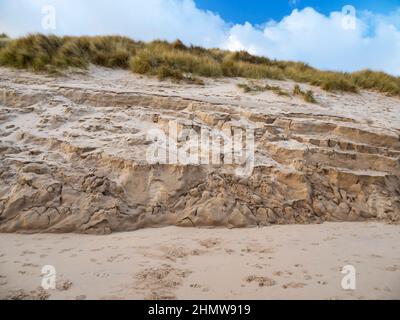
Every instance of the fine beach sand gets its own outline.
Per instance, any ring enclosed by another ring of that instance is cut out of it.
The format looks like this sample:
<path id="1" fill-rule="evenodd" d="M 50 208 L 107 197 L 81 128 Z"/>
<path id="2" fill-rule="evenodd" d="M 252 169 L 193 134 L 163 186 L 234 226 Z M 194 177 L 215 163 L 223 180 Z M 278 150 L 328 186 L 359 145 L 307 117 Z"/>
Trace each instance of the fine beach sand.
<path id="1" fill-rule="evenodd" d="M 320 225 L 294 225 L 244 229 L 201 229 L 170 227 L 100 236 L 69 234 L 38 234 L 34 235 L 0 234 L 0 299 L 248 299 L 400 299 L 400 227 L 391 225 L 371 222 L 372 223 L 327 223 Z M 357 290 L 345 292 L 341 287 L 342 278 L 341 267 L 352 264 L 357 270 Z M 53 265 L 56 269 L 57 289 L 48 291 L 41 289 L 41 270 L 44 265 Z"/>

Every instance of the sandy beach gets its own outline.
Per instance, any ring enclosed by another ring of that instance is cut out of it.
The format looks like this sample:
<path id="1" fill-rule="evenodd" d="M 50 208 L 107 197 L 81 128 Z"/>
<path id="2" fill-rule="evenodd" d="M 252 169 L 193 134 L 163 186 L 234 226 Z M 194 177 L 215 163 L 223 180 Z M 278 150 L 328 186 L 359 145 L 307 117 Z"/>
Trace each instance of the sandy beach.
<path id="1" fill-rule="evenodd" d="M 0 299 L 195 299 L 400 299 L 400 253 L 398 244 L 400 239 L 400 227 L 372 222 L 368 223 L 327 223 L 320 225 L 299 225 L 244 229 L 201 229 L 170 227 L 158 229 L 147 229 L 133 232 L 99 236 L 68 234 L 38 234 L 34 235 L 0 234 Z M 41 273 L 43 265 L 53 265 L 56 270 L 56 290 L 41 290 Z M 356 269 L 356 291 L 344 291 L 341 286 L 343 276 L 340 271 L 345 265 L 353 265 Z"/>

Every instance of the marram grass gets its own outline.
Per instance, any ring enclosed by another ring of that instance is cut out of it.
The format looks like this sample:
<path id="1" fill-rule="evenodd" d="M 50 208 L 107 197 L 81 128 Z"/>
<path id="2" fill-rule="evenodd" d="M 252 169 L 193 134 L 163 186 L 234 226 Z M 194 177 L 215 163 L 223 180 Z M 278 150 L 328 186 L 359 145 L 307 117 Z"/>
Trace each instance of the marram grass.
<path id="1" fill-rule="evenodd" d="M 154 75 L 161 79 L 170 78 L 178 81 L 192 78 L 196 84 L 202 82 L 195 77 L 241 77 L 251 79 L 262 79 L 291 80 L 301 83 L 307 83 L 318 86 L 327 91 L 341 91 L 357 93 L 361 88 L 380 92 L 390 95 L 400 95 L 400 78 L 381 72 L 376 72 L 368 70 L 352 73 L 344 73 L 318 70 L 300 62 L 280 61 L 252 55 L 244 51 L 238 52 L 233 52 L 216 49 L 206 49 L 195 46 L 186 46 L 179 40 L 172 43 L 158 40 L 148 43 L 140 42 L 121 36 L 71 37 L 46 36 L 41 34 L 32 34 L 25 37 L 14 39 L 10 39 L 5 35 L 0 36 L 0 65 L 22 69 L 50 72 L 66 69 L 71 67 L 86 68 L 91 64 L 107 67 L 129 69 L 133 72 L 148 75 Z M 310 102 L 313 98 L 309 94 Z"/>

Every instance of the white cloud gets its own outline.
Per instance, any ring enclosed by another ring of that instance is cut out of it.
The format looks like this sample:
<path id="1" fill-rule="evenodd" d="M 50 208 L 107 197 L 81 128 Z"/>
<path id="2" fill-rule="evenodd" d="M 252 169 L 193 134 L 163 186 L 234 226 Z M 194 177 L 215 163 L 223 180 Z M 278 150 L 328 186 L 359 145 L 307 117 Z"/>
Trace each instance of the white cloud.
<path id="1" fill-rule="evenodd" d="M 72 35 L 123 34 L 139 40 L 151 40 L 157 38 L 172 40 L 179 38 L 183 41 L 195 43 L 209 47 L 219 45 L 225 37 L 227 25 L 218 15 L 197 9 L 192 0 L 70 0 L 0 0 L 0 29 L 13 36 L 21 35 L 30 32 L 47 32 L 41 28 L 41 22 L 43 18 L 41 11 L 43 5 L 53 5 L 56 11 L 57 28 L 54 33 L 62 35 Z"/>
<path id="2" fill-rule="evenodd" d="M 45 32 L 41 26 L 42 16 L 41 9 L 43 5 L 55 5 L 57 16 L 57 28 L 54 33 L 62 35 L 99 34 L 123 34 L 139 40 L 150 40 L 158 38 L 173 40 L 179 38 L 185 42 L 208 47 L 219 47 L 234 50 L 247 50 L 252 53 L 265 55 L 271 58 L 304 61 L 318 68 L 350 71 L 366 68 L 370 68 L 400 75 L 400 9 L 386 16 L 367 12 L 360 13 L 357 18 L 357 28 L 353 30 L 345 30 L 342 26 L 342 16 L 340 12 L 332 12 L 328 17 L 309 8 L 300 11 L 296 10 L 279 22 L 267 21 L 263 27 L 252 26 L 249 22 L 242 25 L 231 25 L 214 13 L 198 9 L 193 0 L 46 0 L 0 0 L 0 32 L 6 32 L 13 36 L 17 36 L 32 32 Z"/>
<path id="3" fill-rule="evenodd" d="M 262 29 L 258 29 L 249 24 L 233 26 L 230 30 L 228 40 L 223 44 L 224 48 L 235 50 L 246 47 L 251 53 L 265 55 L 271 58 L 290 60 L 298 60 L 306 62 L 318 68 L 348 71 L 370 68 L 400 75 L 400 28 L 394 24 L 395 18 L 391 15 L 387 17 L 374 15 L 368 12 L 356 19 L 356 29 L 344 29 L 342 23 L 342 15 L 338 12 L 334 12 L 327 16 L 322 15 L 311 8 L 307 8 L 301 11 L 294 10 L 291 15 L 278 22 L 269 23 Z"/>

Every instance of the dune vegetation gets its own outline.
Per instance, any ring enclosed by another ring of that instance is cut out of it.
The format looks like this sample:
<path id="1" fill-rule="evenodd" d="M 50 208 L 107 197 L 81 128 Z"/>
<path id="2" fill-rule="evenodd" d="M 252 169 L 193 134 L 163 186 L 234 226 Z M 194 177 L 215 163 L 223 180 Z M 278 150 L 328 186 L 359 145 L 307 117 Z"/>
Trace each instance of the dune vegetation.
<path id="1" fill-rule="evenodd" d="M 315 100 L 313 91 L 309 90 L 305 92 L 301 90 L 300 86 L 297 83 L 294 87 L 293 91 L 293 95 L 295 96 L 299 96 L 303 98 L 305 102 L 312 103 L 317 103 L 316 98 Z"/>
<path id="2" fill-rule="evenodd" d="M 309 90 L 305 92 L 301 90 L 300 86 L 296 83 L 291 94 L 280 87 L 267 84 L 268 85 L 260 85 L 251 81 L 248 83 L 239 83 L 237 86 L 242 89 L 244 93 L 258 93 L 267 91 L 271 91 L 279 96 L 284 96 L 288 97 L 297 96 L 301 97 L 306 102 L 315 104 L 318 103 L 314 96 L 313 91 Z"/>
<path id="3" fill-rule="evenodd" d="M 7 34 L 3 33 L 0 33 L 0 49 L 4 47 L 5 47 L 6 43 L 10 40 Z"/>
<path id="4" fill-rule="evenodd" d="M 57 72 L 71 67 L 86 68 L 91 64 L 107 67 L 128 69 L 136 73 L 156 76 L 160 79 L 171 78 L 179 81 L 184 80 L 202 84 L 198 77 L 241 77 L 251 79 L 260 79 L 291 80 L 301 83 L 307 83 L 318 86 L 327 91 L 343 91 L 356 93 L 361 89 L 365 89 L 377 91 L 390 95 L 400 95 L 400 77 L 391 76 L 385 73 L 366 70 L 353 73 L 322 71 L 300 62 L 280 61 L 252 55 L 244 51 L 234 52 L 217 49 L 207 49 L 196 46 L 187 46 L 178 40 L 172 43 L 158 40 L 147 43 L 136 41 L 123 36 L 70 37 L 46 36 L 39 33 L 16 39 L 10 39 L 4 34 L 0 39 L 0 65 L 10 67 L 35 71 Z"/>

